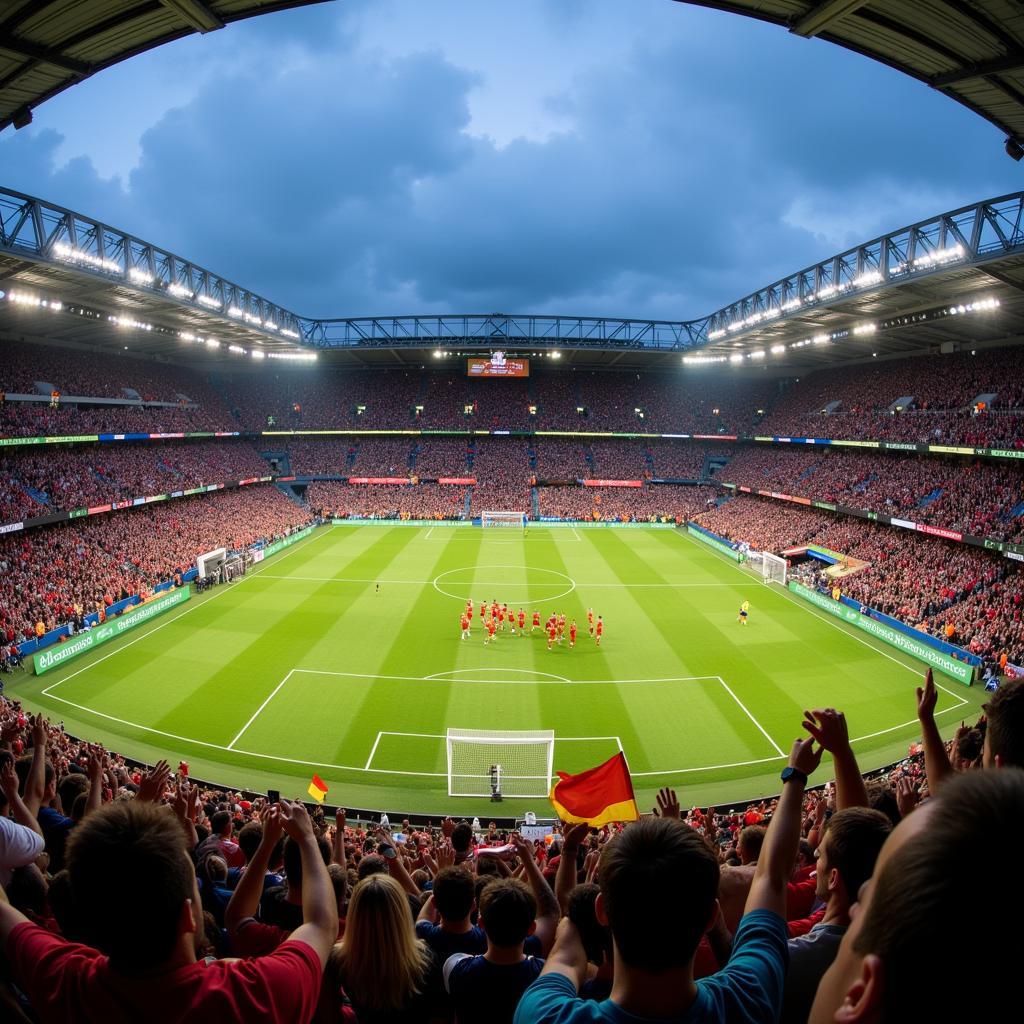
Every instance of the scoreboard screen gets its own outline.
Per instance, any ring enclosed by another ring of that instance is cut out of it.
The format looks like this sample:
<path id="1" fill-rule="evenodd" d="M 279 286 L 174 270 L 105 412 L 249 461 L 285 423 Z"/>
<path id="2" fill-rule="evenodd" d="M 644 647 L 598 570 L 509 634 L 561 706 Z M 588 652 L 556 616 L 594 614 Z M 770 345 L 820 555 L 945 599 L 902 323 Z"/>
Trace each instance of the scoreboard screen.
<path id="1" fill-rule="evenodd" d="M 469 358 L 467 362 L 467 375 L 471 377 L 529 377 L 529 359 L 507 357 L 504 352 L 495 352 L 488 358 Z"/>

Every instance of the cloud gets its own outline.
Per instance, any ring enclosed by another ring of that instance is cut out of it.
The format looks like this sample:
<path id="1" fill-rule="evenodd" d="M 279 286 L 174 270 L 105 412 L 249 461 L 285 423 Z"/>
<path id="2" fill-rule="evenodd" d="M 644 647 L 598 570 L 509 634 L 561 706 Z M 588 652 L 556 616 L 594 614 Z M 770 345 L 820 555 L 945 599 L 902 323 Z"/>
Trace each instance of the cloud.
<path id="1" fill-rule="evenodd" d="M 455 61 L 440 33 L 385 49 L 373 5 L 355 5 L 341 17 L 266 18 L 249 35 L 222 34 L 233 46 L 204 72 L 190 99 L 161 113 L 138 141 L 139 162 L 128 177 L 103 177 L 86 155 L 64 162 L 58 133 L 38 131 L 0 137 L 3 182 L 98 216 L 195 261 L 302 314 L 318 316 L 432 312 L 555 312 L 677 319 L 701 316 L 790 272 L 888 229 L 1015 187 L 1015 167 L 1005 158 L 990 126 L 903 76 L 825 44 L 792 39 L 776 29 L 715 13 L 665 5 L 641 33 L 621 10 L 618 35 L 609 4 L 586 30 L 596 52 L 541 101 L 552 114 L 545 131 L 492 140 L 474 113 L 474 98 L 495 76 L 487 61 L 471 62 L 472 37 L 460 39 Z M 491 119 L 516 103 L 518 82 L 527 90 L 531 61 L 517 50 L 485 109 Z M 572 26 L 583 10 L 575 7 L 559 23 Z M 943 161 L 931 159 L 939 140 Z"/>

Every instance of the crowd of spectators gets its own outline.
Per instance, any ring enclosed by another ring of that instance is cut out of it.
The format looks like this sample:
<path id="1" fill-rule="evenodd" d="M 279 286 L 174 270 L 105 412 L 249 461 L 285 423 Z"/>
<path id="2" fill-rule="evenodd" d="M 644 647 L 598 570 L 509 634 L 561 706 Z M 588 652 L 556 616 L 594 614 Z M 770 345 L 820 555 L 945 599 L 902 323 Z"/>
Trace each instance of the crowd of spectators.
<path id="1" fill-rule="evenodd" d="M 642 433 L 745 434 L 753 433 L 957 444 L 978 447 L 1022 444 L 1021 411 L 1024 401 L 1024 378 L 1016 352 L 1010 348 L 908 358 L 821 370 L 784 385 L 766 376 L 735 375 L 729 367 L 696 367 L 673 373 L 596 371 L 542 364 L 526 379 L 478 379 L 439 364 L 387 369 L 354 369 L 321 360 L 314 364 L 189 367 L 127 354 L 5 342 L 0 374 L 0 393 L 45 393 L 51 384 L 64 396 L 125 399 L 133 392 L 146 401 L 193 402 L 196 408 L 141 408 L 87 405 L 53 410 L 36 403 L 7 402 L 0 410 L 0 432 L 15 435 L 120 431 L 425 428 L 430 429 L 605 430 Z M 983 394 L 997 395 L 983 410 L 971 404 Z M 904 396 L 913 400 L 898 413 L 889 408 Z"/>
<path id="2" fill-rule="evenodd" d="M 155 585 L 190 569 L 198 555 L 221 546 L 238 551 L 259 541 L 279 537 L 309 521 L 310 515 L 272 486 L 259 484 L 86 518 L 53 526 L 0 536 L 0 629 L 8 643 L 32 638 L 133 595 L 147 596 Z"/>
<path id="3" fill-rule="evenodd" d="M 686 807 L 670 786 L 657 791 L 653 812 L 634 822 L 558 823 L 547 841 L 466 820 L 367 822 L 348 812 L 219 788 L 191 780 L 187 763 L 139 766 L 0 696 L 0 939 L 5 955 L 0 1010 L 14 1024 L 59 1021 L 343 1021 L 347 1024 L 585 1024 L 678 1020 L 754 1024 L 997 1018 L 1014 1002 L 1017 964 L 1024 949 L 1018 928 L 979 908 L 978 891 L 997 884 L 1006 908 L 1024 898 L 1017 871 L 988 857 L 984 843 L 1024 815 L 1024 681 L 1004 683 L 985 707 L 985 715 L 944 743 L 936 723 L 938 693 L 930 672 L 908 701 L 922 733 L 910 757 L 872 777 L 861 775 L 845 714 L 829 707 L 801 712 L 777 797 L 738 808 Z M 997 933 L 991 942 L 949 941 L 977 929 L 980 913 Z M 833 781 L 808 789 L 827 752 Z"/>
<path id="4" fill-rule="evenodd" d="M 777 399 L 757 432 L 779 436 L 807 436 L 940 444 L 956 444 L 975 447 L 1006 446 L 1017 447 L 1021 444 L 1020 411 L 1024 406 L 1024 381 L 1019 354 L 1012 348 L 882 361 L 817 371 L 798 380 Z M 996 398 L 983 409 L 974 405 L 981 395 L 995 394 Z M 891 408 L 903 397 L 913 401 L 898 411 Z"/>
<path id="5" fill-rule="evenodd" d="M 203 442 L 125 444 L 124 443 L 48 449 L 44 454 L 32 449 L 22 453 L 0 456 L 0 523 L 21 518 L 195 487 L 201 484 L 223 483 L 268 474 L 269 466 L 248 442 L 223 443 Z"/>
<path id="6" fill-rule="evenodd" d="M 539 515 L 581 520 L 595 520 L 633 522 L 660 520 L 684 521 L 706 511 L 719 492 L 715 488 L 702 486 L 647 485 L 642 487 L 543 487 L 537 489 Z"/>
<path id="7" fill-rule="evenodd" d="M 880 512 L 977 536 L 1015 541 L 1024 528 L 1018 512 L 1024 503 L 1024 473 L 1015 462 L 879 453 L 869 455 L 837 449 L 771 447 L 742 447 L 720 474 L 728 481 L 758 489 L 772 490 Z"/>
<path id="8" fill-rule="evenodd" d="M 305 500 L 310 509 L 324 517 L 347 517 L 393 519 L 459 519 L 465 516 L 467 487 L 459 485 L 425 484 L 391 485 L 352 485 L 338 481 L 314 481 L 307 486 Z"/>

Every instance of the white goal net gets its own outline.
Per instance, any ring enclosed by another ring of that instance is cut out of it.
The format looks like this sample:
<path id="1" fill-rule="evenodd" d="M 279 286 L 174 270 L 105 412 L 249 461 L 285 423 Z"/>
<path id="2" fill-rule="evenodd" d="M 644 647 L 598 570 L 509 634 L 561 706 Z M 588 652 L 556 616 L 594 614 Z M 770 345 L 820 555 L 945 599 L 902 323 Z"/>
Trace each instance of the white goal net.
<path id="1" fill-rule="evenodd" d="M 498 511 L 482 511 L 481 516 L 481 527 L 486 528 L 500 527 L 525 530 L 528 515 L 522 512 Z"/>
<path id="2" fill-rule="evenodd" d="M 482 797 L 495 795 L 495 783 L 499 795 L 513 797 L 547 797 L 550 792 L 553 762 L 554 734 L 553 730 L 521 731 L 493 731 L 462 729 L 448 729 L 446 734 L 448 795 Z"/>
<path id="3" fill-rule="evenodd" d="M 763 583 L 777 583 L 786 586 L 788 562 L 783 558 L 768 552 L 763 552 L 761 568 Z"/>

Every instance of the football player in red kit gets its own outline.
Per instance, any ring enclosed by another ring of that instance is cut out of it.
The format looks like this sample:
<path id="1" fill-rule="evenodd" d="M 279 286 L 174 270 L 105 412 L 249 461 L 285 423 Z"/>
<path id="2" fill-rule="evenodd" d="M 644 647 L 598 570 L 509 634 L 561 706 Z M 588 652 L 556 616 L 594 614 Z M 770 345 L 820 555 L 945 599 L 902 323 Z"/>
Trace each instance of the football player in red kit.
<path id="1" fill-rule="evenodd" d="M 539 611 L 534 611 L 532 615 L 532 624 L 531 633 L 541 628 L 540 613 Z"/>
<path id="2" fill-rule="evenodd" d="M 553 623 L 549 623 L 548 628 L 548 640 L 547 647 L 548 651 L 551 651 L 557 635 L 557 628 Z"/>
<path id="3" fill-rule="evenodd" d="M 464 640 L 470 637 L 470 620 L 469 613 L 463 613 L 460 623 L 462 632 L 461 639 Z"/>
<path id="4" fill-rule="evenodd" d="M 523 609 L 521 607 L 518 612 L 518 626 L 521 634 L 525 634 L 525 629 L 526 615 Z"/>
<path id="5" fill-rule="evenodd" d="M 569 625 L 570 648 L 574 648 L 575 646 L 577 631 L 577 626 L 574 618 Z"/>
<path id="6" fill-rule="evenodd" d="M 496 625 L 493 617 L 487 620 L 486 626 L 487 634 L 485 638 L 485 645 L 489 644 L 493 639 L 494 641 L 496 634 Z"/>
<path id="7" fill-rule="evenodd" d="M 602 617 L 598 615 L 596 626 L 596 646 L 600 646 L 603 633 L 604 630 Z"/>

